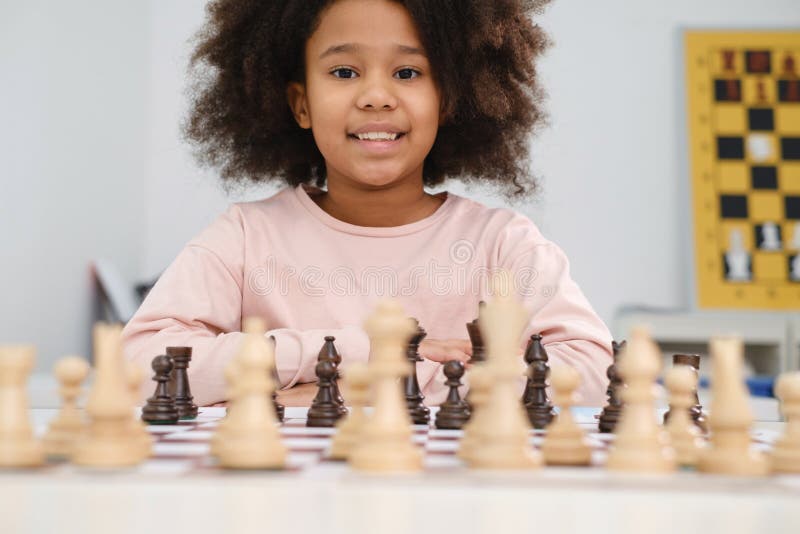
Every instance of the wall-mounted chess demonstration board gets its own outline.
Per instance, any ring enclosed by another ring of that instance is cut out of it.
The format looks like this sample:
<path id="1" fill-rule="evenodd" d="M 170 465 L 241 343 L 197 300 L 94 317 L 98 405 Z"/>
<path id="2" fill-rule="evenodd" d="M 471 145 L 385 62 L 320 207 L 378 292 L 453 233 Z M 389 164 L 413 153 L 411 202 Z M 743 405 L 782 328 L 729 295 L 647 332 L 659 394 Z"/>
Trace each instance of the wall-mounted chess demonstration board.
<path id="1" fill-rule="evenodd" d="M 696 300 L 700 308 L 800 309 L 800 76 L 800 32 L 691 32 L 686 33 L 687 80 L 694 224 Z"/>

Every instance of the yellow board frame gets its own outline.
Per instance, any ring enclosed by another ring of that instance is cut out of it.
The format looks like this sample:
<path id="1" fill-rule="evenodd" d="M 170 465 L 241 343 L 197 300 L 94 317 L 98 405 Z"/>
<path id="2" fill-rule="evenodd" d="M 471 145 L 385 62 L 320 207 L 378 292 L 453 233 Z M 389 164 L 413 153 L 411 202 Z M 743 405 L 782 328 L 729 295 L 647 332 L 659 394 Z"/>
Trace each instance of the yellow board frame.
<path id="1" fill-rule="evenodd" d="M 717 136 L 740 131 L 748 113 L 747 94 L 756 77 L 777 81 L 778 75 L 754 75 L 744 72 L 745 51 L 770 50 L 773 58 L 792 54 L 800 70 L 800 31 L 740 32 L 716 31 L 686 31 L 685 36 L 686 66 L 691 165 L 692 205 L 694 219 L 695 287 L 697 305 L 701 308 L 758 309 L 780 310 L 800 309 L 800 283 L 790 275 L 790 265 L 798 251 L 789 245 L 798 238 L 793 235 L 799 231 L 792 221 L 775 215 L 783 234 L 781 251 L 764 251 L 755 246 L 755 232 L 748 231 L 747 226 L 754 226 L 784 200 L 768 192 L 752 191 L 749 166 L 754 163 L 752 154 L 765 154 L 769 151 L 756 152 L 753 143 L 769 144 L 780 143 L 780 135 L 762 135 L 754 142 L 752 132 L 741 132 L 745 153 L 742 167 L 718 158 Z M 732 229 L 738 224 L 749 254 L 752 276 L 750 281 L 731 281 L 726 278 L 725 250 L 729 245 Z M 735 50 L 735 66 L 741 77 L 742 103 L 720 103 L 715 101 L 715 80 L 725 76 L 718 69 L 725 69 L 722 50 Z M 741 195 L 748 195 L 749 218 L 738 220 L 722 219 L 721 194 L 742 189 Z M 782 104 L 771 101 L 759 105 L 775 107 L 774 115 L 786 116 L 783 128 L 791 129 L 791 137 L 800 137 L 800 123 L 795 124 L 795 116 L 800 122 L 800 104 Z M 800 175 L 800 161 L 788 163 L 780 161 L 780 147 L 773 147 L 777 159 L 762 164 L 778 167 L 777 174 Z M 800 195 L 795 186 L 781 183 L 778 194 Z M 768 91 L 763 88 L 775 87 L 777 82 L 759 84 L 759 99 Z M 786 269 L 781 274 L 782 262 L 786 262 Z M 773 60 L 773 70 L 779 65 Z M 790 113 L 783 111 L 791 105 Z M 757 217 L 750 216 L 755 210 Z"/>

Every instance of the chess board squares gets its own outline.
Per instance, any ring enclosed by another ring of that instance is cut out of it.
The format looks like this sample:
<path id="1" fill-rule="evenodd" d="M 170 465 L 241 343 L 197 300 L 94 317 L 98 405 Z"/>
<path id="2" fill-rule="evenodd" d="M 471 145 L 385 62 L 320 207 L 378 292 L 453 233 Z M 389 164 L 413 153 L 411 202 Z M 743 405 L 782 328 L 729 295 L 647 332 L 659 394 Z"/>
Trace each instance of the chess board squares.
<path id="1" fill-rule="evenodd" d="M 748 219 L 748 199 L 746 195 L 734 195 L 724 194 L 720 196 L 720 214 L 723 219 Z"/>
<path id="2" fill-rule="evenodd" d="M 800 161 L 800 137 L 781 137 L 781 155 L 782 159 Z"/>
<path id="3" fill-rule="evenodd" d="M 745 162 L 729 161 L 720 161 L 717 167 L 717 188 L 722 193 L 745 193 L 749 191 L 751 180 L 749 167 Z M 800 175 L 798 178 L 798 187 L 800 187 Z"/>
<path id="4" fill-rule="evenodd" d="M 734 78 L 718 78 L 714 80 L 714 97 L 716 102 L 741 102 L 742 98 L 742 84 L 741 80 Z"/>
<path id="5" fill-rule="evenodd" d="M 786 219 L 795 220 L 800 220 L 800 196 L 785 196 L 784 199 L 784 212 Z"/>
<path id="6" fill-rule="evenodd" d="M 780 134 L 787 136 L 800 136 L 800 105 L 779 105 L 775 107 L 775 130 Z"/>
<path id="7" fill-rule="evenodd" d="M 740 104 L 719 104 L 714 110 L 714 127 L 716 132 L 720 134 L 736 134 L 740 135 L 746 132 L 748 124 L 745 110 Z"/>
<path id="8" fill-rule="evenodd" d="M 749 196 L 748 207 L 750 219 L 758 222 L 769 221 L 782 220 L 783 211 L 781 203 L 782 197 L 779 193 L 767 191 L 754 191 Z"/>
<path id="9" fill-rule="evenodd" d="M 751 185 L 754 190 L 777 190 L 778 184 L 777 168 L 774 166 L 753 166 L 751 169 Z"/>
<path id="10" fill-rule="evenodd" d="M 748 76 L 742 79 L 742 101 L 749 106 L 763 106 L 777 102 L 777 85 L 772 78 L 761 76 Z"/>
<path id="11" fill-rule="evenodd" d="M 744 67 L 744 56 L 740 50 L 732 49 L 720 49 L 712 52 L 710 56 L 710 62 L 711 72 L 718 76 L 728 75 L 729 76 L 743 73 Z"/>
<path id="12" fill-rule="evenodd" d="M 717 136 L 717 157 L 721 160 L 741 160 L 745 158 L 744 138 L 740 136 Z"/>
<path id="13" fill-rule="evenodd" d="M 779 179 L 780 188 L 784 193 L 795 194 L 800 194 L 800 162 L 796 163 L 783 163 L 780 168 Z"/>
<path id="14" fill-rule="evenodd" d="M 747 73 L 768 74 L 772 72 L 772 55 L 769 50 L 745 50 L 745 69 Z"/>
<path id="15" fill-rule="evenodd" d="M 782 234 L 784 237 L 784 249 L 792 251 L 800 251 L 800 221 L 785 221 L 782 226 Z"/>
<path id="16" fill-rule="evenodd" d="M 779 251 L 783 249 L 782 241 L 781 226 L 771 221 L 767 221 L 760 224 L 754 225 L 755 240 L 756 248 L 760 250 L 769 251 Z"/>
<path id="17" fill-rule="evenodd" d="M 754 131 L 773 131 L 775 128 L 775 120 L 773 108 L 764 108 L 754 107 L 747 110 L 749 130 Z"/>
<path id="18" fill-rule="evenodd" d="M 752 259 L 753 263 L 753 276 L 755 281 L 787 281 L 787 276 L 786 256 L 784 254 L 765 252 L 755 252 Z"/>
<path id="19" fill-rule="evenodd" d="M 771 163 L 776 162 L 777 151 L 776 150 L 776 141 L 774 135 L 765 133 L 753 133 L 747 136 L 747 153 L 749 160 L 755 163 Z"/>
<path id="20" fill-rule="evenodd" d="M 778 101 L 788 103 L 800 103 L 800 80 L 796 79 L 788 79 L 786 80 L 778 80 L 777 84 L 778 94 Z"/>

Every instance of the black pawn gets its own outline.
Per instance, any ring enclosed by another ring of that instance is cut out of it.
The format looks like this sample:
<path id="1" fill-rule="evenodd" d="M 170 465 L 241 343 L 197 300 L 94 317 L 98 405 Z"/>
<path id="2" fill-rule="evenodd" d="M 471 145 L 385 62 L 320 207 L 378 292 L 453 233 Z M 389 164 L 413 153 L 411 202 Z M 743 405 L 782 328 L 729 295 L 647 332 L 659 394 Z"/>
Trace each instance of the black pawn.
<path id="1" fill-rule="evenodd" d="M 528 364 L 528 378 L 523 399 L 524 405 L 531 425 L 536 429 L 544 429 L 554 418 L 553 406 L 548 397 L 546 390 L 549 373 L 548 357 L 545 349 L 541 341 L 543 337 L 539 334 L 533 334 L 530 339 L 525 354 L 525 360 Z"/>
<path id="2" fill-rule="evenodd" d="M 152 364 L 152 368 L 155 373 L 153 380 L 157 382 L 157 386 L 153 395 L 148 399 L 142 411 L 141 419 L 147 423 L 156 425 L 161 424 L 176 424 L 179 419 L 179 414 L 173 399 L 169 394 L 167 384 L 169 380 L 169 375 L 173 368 L 173 363 L 169 356 L 165 355 L 160 355 L 153 359 Z"/>
<path id="3" fill-rule="evenodd" d="M 334 364 L 330 361 L 324 360 L 317 363 L 315 370 L 318 381 L 318 391 L 308 411 L 306 426 L 311 427 L 333 427 L 341 416 L 338 403 L 335 401 L 333 387 L 334 379 L 336 375 L 336 369 Z"/>
<path id="4" fill-rule="evenodd" d="M 439 429 L 461 429 L 470 417 L 470 413 L 467 403 L 461 399 L 458 388 L 461 384 L 460 379 L 464 376 L 465 368 L 461 361 L 453 360 L 448 362 L 444 366 L 444 373 L 447 378 L 446 384 L 449 388 L 448 397 L 441 405 L 435 419 L 435 426 Z"/>
<path id="5" fill-rule="evenodd" d="M 345 406 L 345 402 L 339 390 L 338 381 L 340 374 L 338 368 L 342 360 L 340 355 L 334 344 L 335 336 L 325 336 L 325 342 L 318 355 L 318 361 L 329 361 L 334 365 L 335 373 L 332 381 L 333 395 L 334 402 L 337 404 L 340 415 L 347 415 L 348 412 Z"/>
<path id="6" fill-rule="evenodd" d="M 276 416 L 279 422 L 283 422 L 285 414 L 285 407 L 277 401 L 278 394 L 277 392 L 280 387 L 280 379 L 277 370 L 277 353 L 276 340 L 274 336 L 270 334 L 270 338 L 273 344 L 275 361 L 273 364 L 271 372 L 274 383 L 274 388 L 271 396 L 274 407 L 275 408 Z"/>
<path id="7" fill-rule="evenodd" d="M 175 405 L 181 420 L 188 420 L 195 419 L 198 414 L 198 408 L 193 402 L 188 375 L 188 368 L 191 361 L 192 351 L 192 347 L 167 347 L 166 353 L 172 360 L 174 367 L 171 375 L 170 392 L 174 399 Z"/>
<path id="8" fill-rule="evenodd" d="M 408 342 L 406 355 L 408 360 L 411 365 L 411 373 L 403 378 L 406 404 L 408 412 L 413 423 L 419 425 L 428 425 L 430 421 L 430 409 L 423 404 L 424 397 L 419 386 L 416 367 L 418 362 L 423 361 L 418 352 L 419 345 L 427 334 L 415 319 L 417 329 L 415 333 Z"/>
<path id="9" fill-rule="evenodd" d="M 623 405 L 620 394 L 621 390 L 624 385 L 622 379 L 617 370 L 618 358 L 621 351 L 626 345 L 626 340 L 619 343 L 612 341 L 613 357 L 613 363 L 607 368 L 607 376 L 609 379 L 609 384 L 607 391 L 608 401 L 600 415 L 598 428 L 601 433 L 613 433 L 622 411 Z"/>

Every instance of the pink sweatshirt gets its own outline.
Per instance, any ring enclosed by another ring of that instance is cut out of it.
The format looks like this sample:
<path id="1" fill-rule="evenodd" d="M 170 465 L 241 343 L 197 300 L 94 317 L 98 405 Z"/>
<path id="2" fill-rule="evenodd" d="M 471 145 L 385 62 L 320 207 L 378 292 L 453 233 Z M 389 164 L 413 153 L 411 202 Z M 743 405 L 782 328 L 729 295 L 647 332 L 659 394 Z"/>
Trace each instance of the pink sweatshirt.
<path id="1" fill-rule="evenodd" d="M 268 334 L 275 335 L 277 367 L 282 387 L 315 381 L 314 366 L 325 335 L 335 335 L 344 373 L 351 362 L 368 360 L 370 343 L 361 326 L 381 296 L 396 296 L 409 316 L 417 318 L 430 339 L 468 338 L 465 324 L 476 317 L 479 300 L 488 300 L 488 283 L 493 269 L 504 268 L 512 272 L 523 302 L 533 314 L 520 344 L 523 348 L 531 334 L 541 332 L 552 366 L 569 365 L 580 371 L 582 404 L 603 405 L 607 370 L 611 362 L 611 335 L 569 274 L 569 262 L 561 249 L 543 237 L 531 220 L 509 209 L 493 209 L 452 193 L 439 193 L 445 200 L 435 213 L 414 223 L 395 227 L 360 227 L 332 218 L 310 198 L 319 190 L 305 186 L 284 189 L 268 199 L 233 205 L 181 251 L 159 280 L 122 333 L 126 356 L 144 367 L 167 346 L 193 346 L 193 356 L 189 373 L 194 399 L 203 406 L 227 399 L 223 370 L 236 353 L 243 335 L 240 331 L 243 316 L 259 316 L 267 321 Z M 419 381 L 428 405 L 437 405 L 447 397 L 441 363 L 425 360 L 417 365 Z"/>

